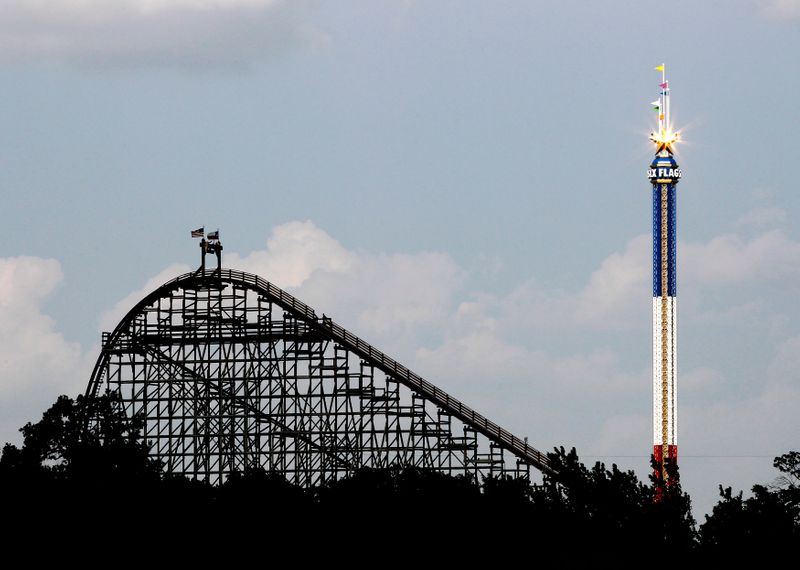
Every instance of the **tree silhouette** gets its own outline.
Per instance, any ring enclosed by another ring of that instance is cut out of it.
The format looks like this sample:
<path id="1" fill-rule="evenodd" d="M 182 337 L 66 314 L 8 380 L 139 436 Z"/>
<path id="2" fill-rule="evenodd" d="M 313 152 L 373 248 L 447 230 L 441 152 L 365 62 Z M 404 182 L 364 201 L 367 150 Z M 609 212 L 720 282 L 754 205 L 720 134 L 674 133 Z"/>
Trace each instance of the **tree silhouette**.
<path id="1" fill-rule="evenodd" d="M 777 479 L 773 487 L 787 510 L 793 514 L 795 521 L 795 525 L 800 525 L 800 452 L 795 451 L 791 451 L 774 459 L 773 465 L 782 473 Z"/>
<path id="2" fill-rule="evenodd" d="M 618 559 L 652 554 L 657 549 L 668 548 L 677 553 L 684 553 L 693 550 L 695 533 L 689 497 L 681 490 L 677 476 L 677 466 L 672 466 L 674 485 L 660 494 L 660 500 L 654 501 L 659 489 L 641 482 L 633 471 L 622 471 L 615 464 L 609 469 L 600 461 L 590 468 L 581 463 L 574 447 L 568 452 L 562 447 L 547 455 L 557 475 L 546 476 L 543 485 L 532 487 L 532 502 L 536 532 L 545 537 L 549 544 L 566 549 L 573 561 L 591 558 L 592 554 L 613 552 Z M 574 549 L 576 540 L 581 543 L 581 549 Z"/>
<path id="3" fill-rule="evenodd" d="M 0 456 L 0 499 L 6 520 L 16 520 L 18 530 L 42 537 L 91 529 L 93 540 L 119 546 L 140 533 L 167 541 L 195 543 L 212 530 L 216 541 L 261 541 L 265 535 L 280 547 L 304 541 L 330 547 L 331 552 L 355 541 L 361 553 L 385 557 L 389 544 L 460 546 L 445 552 L 469 563 L 473 544 L 535 547 L 557 553 L 565 563 L 587 560 L 611 553 L 617 561 L 653 556 L 656 551 L 721 559 L 746 549 L 764 555 L 785 553 L 800 542 L 800 453 L 791 451 L 774 459 L 780 475 L 772 485 L 754 485 L 751 498 L 720 487 L 721 499 L 696 532 L 689 496 L 682 490 L 677 463 L 668 459 L 666 480 L 657 474 L 654 460 L 649 484 L 638 479 L 634 472 L 597 462 L 589 468 L 581 462 L 575 449 L 556 448 L 548 455 L 555 474 L 545 475 L 541 484 L 505 476 L 485 477 L 480 484 L 471 478 L 400 464 L 382 469 L 364 469 L 309 490 L 289 483 L 282 475 L 254 467 L 232 473 L 220 486 L 162 473 L 161 465 L 148 456 L 148 447 L 141 434 L 141 422 L 125 416 L 118 395 L 110 393 L 94 398 L 60 396 L 38 421 L 22 427 L 23 445 L 6 444 Z"/>
<path id="4" fill-rule="evenodd" d="M 126 418 L 117 405 L 118 397 L 112 393 L 95 398 L 78 397 L 74 400 L 66 396 L 59 397 L 38 422 L 26 424 L 22 429 L 23 441 L 21 448 L 7 443 L 0 457 L 0 494 L 6 519 L 13 520 L 17 529 L 35 529 L 41 539 L 56 537 L 65 538 L 89 529 L 96 536 L 123 536 L 125 528 L 135 528 L 145 517 L 143 507 L 160 479 L 160 465 L 148 457 L 148 448 L 141 438 L 137 423 Z M 113 525 L 98 525 L 96 521 L 115 521 Z"/>
<path id="5" fill-rule="evenodd" d="M 63 395 L 45 412 L 39 422 L 26 424 L 20 431 L 23 435 L 22 449 L 6 443 L 0 462 L 0 476 L 78 481 L 101 484 L 119 480 L 128 482 L 138 479 L 152 480 L 158 477 L 160 464 L 148 456 L 148 448 L 140 434 L 141 423 L 135 418 L 131 420 L 122 412 L 117 393 L 108 393 L 98 397 L 78 396 L 75 400 Z"/>
<path id="6" fill-rule="evenodd" d="M 756 550 L 764 556 L 776 556 L 794 551 L 800 541 L 800 490 L 798 486 L 800 479 L 800 453 L 793 451 L 775 458 L 773 464 L 782 474 L 771 488 L 763 485 L 753 485 L 751 497 L 744 499 L 742 491 L 734 495 L 731 488 L 719 487 L 721 498 L 700 529 L 700 543 L 704 552 L 710 555 L 726 556 L 741 549 Z"/>

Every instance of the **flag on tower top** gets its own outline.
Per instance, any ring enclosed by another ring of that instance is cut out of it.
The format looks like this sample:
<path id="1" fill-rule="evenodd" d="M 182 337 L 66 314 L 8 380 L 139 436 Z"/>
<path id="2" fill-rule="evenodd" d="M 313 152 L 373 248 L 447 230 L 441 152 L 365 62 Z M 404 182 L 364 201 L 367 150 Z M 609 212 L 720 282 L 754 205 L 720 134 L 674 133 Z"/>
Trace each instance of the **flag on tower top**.
<path id="1" fill-rule="evenodd" d="M 667 89 L 668 87 L 668 82 L 665 82 L 658 85 L 663 89 Z"/>
<path id="2" fill-rule="evenodd" d="M 664 71 L 664 64 L 662 64 L 660 65 L 655 67 L 655 70 L 660 71 Z"/>
<path id="3" fill-rule="evenodd" d="M 207 238 L 210 240 L 219 240 L 219 230 L 216 231 L 212 232 L 210 232 L 207 236 Z"/>
<path id="4" fill-rule="evenodd" d="M 204 234 L 204 227 L 201 227 L 201 228 L 194 230 L 191 231 L 191 237 L 194 238 L 198 238 L 198 237 L 202 238 Z"/>

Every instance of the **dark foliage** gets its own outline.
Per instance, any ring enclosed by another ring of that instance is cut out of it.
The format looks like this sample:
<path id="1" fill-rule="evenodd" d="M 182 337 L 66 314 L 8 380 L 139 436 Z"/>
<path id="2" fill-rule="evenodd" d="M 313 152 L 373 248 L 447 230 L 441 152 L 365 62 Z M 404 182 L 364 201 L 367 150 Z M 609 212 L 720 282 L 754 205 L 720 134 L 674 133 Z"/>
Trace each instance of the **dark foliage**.
<path id="1" fill-rule="evenodd" d="M 148 448 L 140 437 L 139 422 L 128 420 L 116 404 L 116 395 L 109 394 L 96 398 L 78 396 L 76 400 L 61 395 L 36 424 L 28 423 L 20 430 L 24 437 L 21 450 L 10 444 L 5 445 L 0 462 L 0 476 L 18 481 L 58 481 L 94 485 L 121 485 L 139 481 L 152 481 L 159 478 L 160 465 L 148 457 Z"/>
<path id="2" fill-rule="evenodd" d="M 349 544 L 367 558 L 377 555 L 398 562 L 418 555 L 469 562 L 476 551 L 497 557 L 557 551 L 564 562 L 612 559 L 618 561 L 669 550 L 672 555 L 718 556 L 745 548 L 780 552 L 798 543 L 800 524 L 800 452 L 790 452 L 774 460 L 781 476 L 772 487 L 756 486 L 750 499 L 721 488 L 721 500 L 697 531 L 689 497 L 681 489 L 677 464 L 667 464 L 667 483 L 653 474 L 649 485 L 639 480 L 634 473 L 599 463 L 587 468 L 574 450 L 557 449 L 548 457 L 559 476 L 545 478 L 540 486 L 508 477 L 492 477 L 479 481 L 412 467 L 359 470 L 351 476 L 314 489 L 304 489 L 288 483 L 281 475 L 256 468 L 233 474 L 219 487 L 186 478 L 163 475 L 159 464 L 150 458 L 138 424 L 123 416 L 114 393 L 91 399 L 60 397 L 36 423 L 22 427 L 23 446 L 5 445 L 0 458 L 0 496 L 6 521 L 13 521 L 17 531 L 49 542 L 53 536 L 78 537 L 117 548 L 136 540 L 147 544 L 145 551 L 191 544 L 191 549 L 169 551 L 182 560 L 216 558 L 221 545 L 245 544 L 274 548 L 298 548 L 304 557 L 334 556 Z"/>
<path id="3" fill-rule="evenodd" d="M 775 558 L 795 552 L 800 543 L 800 452 L 790 452 L 775 459 L 774 465 L 782 474 L 771 488 L 761 485 L 753 485 L 751 498 L 743 499 L 743 493 L 733 494 L 732 489 L 720 487 L 720 500 L 699 530 L 702 550 L 710 555 L 726 557 L 743 549 L 759 553 L 762 558 Z"/>
<path id="4" fill-rule="evenodd" d="M 689 497 L 681 490 L 677 475 L 677 468 L 673 466 L 673 483 L 668 486 L 649 486 L 639 481 L 633 471 L 620 471 L 615 464 L 609 469 L 599 462 L 590 469 L 581 463 L 574 448 L 567 453 L 563 447 L 548 455 L 558 473 L 558 477 L 546 477 L 543 485 L 532 489 L 531 500 L 537 532 L 547 543 L 567 548 L 568 556 L 574 560 L 588 559 L 600 554 L 612 555 L 617 559 L 625 559 L 652 552 L 654 548 L 669 548 L 678 553 L 691 551 L 694 545 L 694 521 L 691 516 Z M 580 543 L 581 549 L 574 550 L 575 543 Z M 656 493 L 660 493 L 660 500 L 655 500 Z"/>

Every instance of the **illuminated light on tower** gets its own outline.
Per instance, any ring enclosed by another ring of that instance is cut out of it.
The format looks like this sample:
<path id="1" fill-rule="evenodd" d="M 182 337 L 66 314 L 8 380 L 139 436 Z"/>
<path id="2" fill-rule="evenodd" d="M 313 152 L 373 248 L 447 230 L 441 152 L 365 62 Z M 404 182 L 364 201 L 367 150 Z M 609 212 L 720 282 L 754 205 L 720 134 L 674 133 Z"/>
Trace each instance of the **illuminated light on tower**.
<path id="1" fill-rule="evenodd" d="M 682 173 L 673 156 L 673 148 L 679 139 L 679 133 L 673 130 L 670 118 L 670 90 L 664 64 L 654 68 L 662 73 L 659 99 L 652 103 L 658 114 L 658 131 L 651 133 L 650 140 L 656 145 L 655 156 L 647 173 L 652 185 L 653 207 L 653 431 L 653 452 L 661 478 L 667 479 L 665 459 L 677 460 L 677 350 L 676 201 L 676 188 Z"/>

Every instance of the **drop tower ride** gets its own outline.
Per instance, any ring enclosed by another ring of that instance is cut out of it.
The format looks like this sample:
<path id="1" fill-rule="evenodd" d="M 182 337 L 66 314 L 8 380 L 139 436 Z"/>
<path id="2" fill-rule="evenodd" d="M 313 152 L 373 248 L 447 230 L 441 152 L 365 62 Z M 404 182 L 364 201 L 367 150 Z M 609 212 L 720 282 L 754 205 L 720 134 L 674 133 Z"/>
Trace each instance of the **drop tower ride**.
<path id="1" fill-rule="evenodd" d="M 660 95 L 658 100 L 653 102 L 654 109 L 658 112 L 658 131 L 651 133 L 650 139 L 655 145 L 655 156 L 647 173 L 652 186 L 653 238 L 653 452 L 661 477 L 667 479 L 665 460 L 677 461 L 677 266 L 676 189 L 682 173 L 673 155 L 673 148 L 679 137 L 679 133 L 673 130 L 670 118 L 670 88 L 663 64 L 654 69 L 661 71 Z"/>

